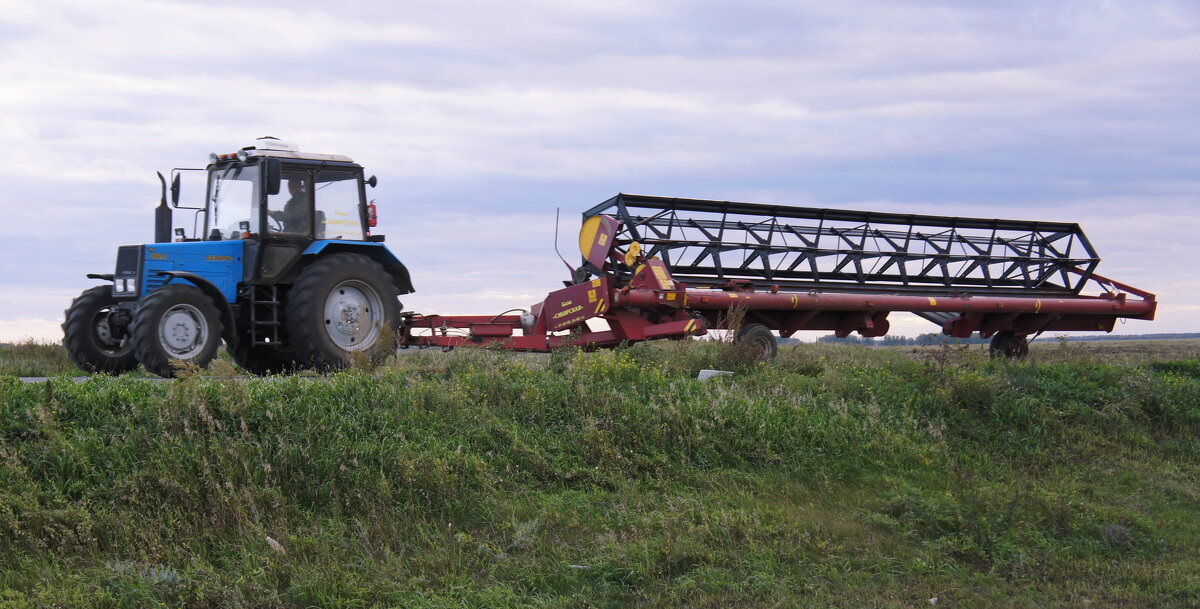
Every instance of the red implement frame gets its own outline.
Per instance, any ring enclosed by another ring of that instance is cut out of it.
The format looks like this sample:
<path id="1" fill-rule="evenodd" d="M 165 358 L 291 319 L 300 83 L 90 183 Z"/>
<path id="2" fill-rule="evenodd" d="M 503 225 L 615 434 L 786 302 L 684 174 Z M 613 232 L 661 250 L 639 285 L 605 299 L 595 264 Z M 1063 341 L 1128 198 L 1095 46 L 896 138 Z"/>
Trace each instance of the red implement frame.
<path id="1" fill-rule="evenodd" d="M 660 260 L 643 256 L 637 243 L 626 243 L 623 252 L 616 234 L 622 223 L 611 217 L 597 214 L 584 223 L 580 246 L 593 272 L 599 271 L 602 276 L 557 290 L 522 315 L 476 316 L 409 315 L 405 318 L 400 340 L 402 346 L 446 348 L 487 345 L 522 351 L 544 352 L 567 345 L 591 349 L 659 338 L 678 339 L 705 334 L 708 329 L 726 329 L 727 312 L 735 308 L 744 310 L 744 323 L 760 323 L 786 337 L 800 330 L 832 331 L 841 338 L 855 332 L 867 337 L 883 336 L 889 330 L 888 314 L 897 311 L 936 316 L 945 335 L 964 338 L 978 332 L 984 339 L 1002 332 L 1020 338 L 1047 331 L 1111 331 L 1119 318 L 1153 320 L 1157 304 L 1154 295 L 1075 267 L 1067 269 L 1101 288 L 1101 295 L 1052 295 L 906 294 L 823 291 L 819 290 L 787 291 L 776 285 L 758 286 L 749 280 L 733 279 L 720 286 L 692 289 L 674 279 L 668 266 Z M 594 330 L 588 320 L 606 323 L 607 329 Z"/>

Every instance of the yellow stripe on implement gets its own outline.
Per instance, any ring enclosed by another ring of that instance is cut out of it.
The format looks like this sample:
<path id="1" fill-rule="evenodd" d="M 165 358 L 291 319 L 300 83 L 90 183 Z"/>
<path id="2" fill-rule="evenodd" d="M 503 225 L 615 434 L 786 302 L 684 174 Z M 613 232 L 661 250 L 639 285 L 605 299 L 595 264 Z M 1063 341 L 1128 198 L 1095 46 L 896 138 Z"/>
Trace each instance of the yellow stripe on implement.
<path id="1" fill-rule="evenodd" d="M 937 301 L 934 297 L 930 297 L 928 298 L 930 306 L 937 306 Z"/>
<path id="2" fill-rule="evenodd" d="M 695 319 L 691 319 L 686 325 L 684 331 L 686 333 L 691 333 L 694 329 L 696 321 Z"/>
<path id="3" fill-rule="evenodd" d="M 606 305 L 606 301 L 602 298 L 597 304 L 596 309 L 595 307 L 594 315 L 598 315 L 602 313 L 605 309 Z"/>
<path id="4" fill-rule="evenodd" d="M 660 263 L 652 266 L 652 270 L 661 290 L 671 290 L 673 286 L 667 275 L 665 268 Z"/>

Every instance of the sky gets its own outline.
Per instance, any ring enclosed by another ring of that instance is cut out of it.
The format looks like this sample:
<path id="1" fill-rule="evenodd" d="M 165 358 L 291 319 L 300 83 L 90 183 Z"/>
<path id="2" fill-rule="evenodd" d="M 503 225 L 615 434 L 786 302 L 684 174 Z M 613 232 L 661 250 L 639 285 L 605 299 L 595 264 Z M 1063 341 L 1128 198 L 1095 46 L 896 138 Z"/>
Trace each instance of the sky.
<path id="1" fill-rule="evenodd" d="M 388 245 L 409 267 L 417 292 L 403 298 L 406 309 L 426 313 L 495 313 L 539 301 L 568 277 L 554 250 L 555 210 L 561 210 L 559 249 L 572 261 L 580 212 L 620 192 L 851 209 L 1079 222 L 1102 257 L 1098 273 L 1158 294 L 1158 320 L 1119 324 L 1116 333 L 1200 332 L 1200 3 L 1137 1 L 686 2 L 607 0 L 603 2 L 227 2 L 0 0 L 0 238 L 0 340 L 60 340 L 62 312 L 97 272 L 112 272 L 117 245 L 150 242 L 160 186 L 154 172 L 205 165 L 210 152 L 232 152 L 261 136 L 274 135 L 308 151 L 349 155 L 380 179 L 373 192 Z M 938 329 L 923 320 L 895 314 L 891 332 L 909 336 Z"/>

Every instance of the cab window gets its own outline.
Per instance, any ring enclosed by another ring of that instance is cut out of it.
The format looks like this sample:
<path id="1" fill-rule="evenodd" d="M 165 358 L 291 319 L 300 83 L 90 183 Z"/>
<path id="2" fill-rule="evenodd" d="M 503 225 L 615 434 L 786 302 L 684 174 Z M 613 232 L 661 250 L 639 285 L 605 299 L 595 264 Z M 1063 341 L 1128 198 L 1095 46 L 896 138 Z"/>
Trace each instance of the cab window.
<path id="1" fill-rule="evenodd" d="M 308 199 L 308 194 L 311 190 L 309 177 L 306 173 L 285 171 L 282 175 L 282 185 L 278 194 L 268 196 L 268 231 L 274 233 L 307 235 L 310 231 L 310 217 Z"/>
<path id="2" fill-rule="evenodd" d="M 209 231 L 207 237 L 211 240 L 224 240 L 241 238 L 244 233 L 243 227 L 248 226 L 251 231 L 256 229 L 258 219 L 259 171 L 256 166 L 245 166 L 231 165 L 223 169 L 211 171 L 210 176 L 208 209 L 210 214 L 208 221 Z"/>
<path id="3" fill-rule="evenodd" d="M 360 185 L 355 173 L 343 171 L 322 170 L 317 172 L 314 187 L 316 239 L 325 239 L 364 240 L 364 230 L 360 209 Z"/>

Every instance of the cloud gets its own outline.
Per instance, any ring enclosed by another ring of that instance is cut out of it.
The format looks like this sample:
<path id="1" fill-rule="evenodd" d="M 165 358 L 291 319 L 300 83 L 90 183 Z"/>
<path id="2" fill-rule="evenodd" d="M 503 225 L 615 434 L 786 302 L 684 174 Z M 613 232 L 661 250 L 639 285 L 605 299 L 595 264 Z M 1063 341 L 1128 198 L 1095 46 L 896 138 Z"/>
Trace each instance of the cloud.
<path id="1" fill-rule="evenodd" d="M 562 263 L 530 239 L 549 234 L 555 205 L 564 209 L 564 235 L 580 211 L 619 191 L 839 207 L 1079 221 L 1092 236 L 1116 279 L 1158 291 L 1164 302 L 1200 302 L 1200 294 L 1180 281 L 1197 255 L 1187 230 L 1200 222 L 1196 105 L 1200 92 L 1200 7 L 1186 2 L 960 3 L 695 2 L 509 3 L 479 1 L 442 5 L 384 2 L 263 4 L 116 1 L 96 4 L 60 0 L 9 6 L 0 18 L 0 178 L 0 238 L 30 256 L 0 260 L 0 291 L 87 287 L 83 274 L 110 268 L 116 245 L 147 240 L 159 187 L 152 171 L 203 164 L 210 151 L 232 151 L 262 135 L 277 135 L 311 150 L 349 154 L 381 177 L 378 197 L 392 248 L 412 265 L 420 292 L 409 300 L 429 311 L 518 306 L 559 284 Z M 1196 327 L 1182 315 L 1154 329 Z M 40 317 L 4 308 L 0 319 Z"/>

